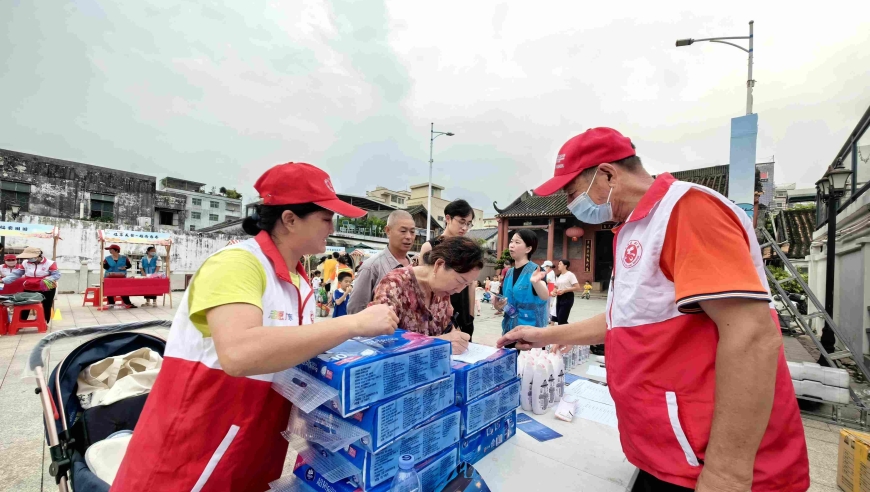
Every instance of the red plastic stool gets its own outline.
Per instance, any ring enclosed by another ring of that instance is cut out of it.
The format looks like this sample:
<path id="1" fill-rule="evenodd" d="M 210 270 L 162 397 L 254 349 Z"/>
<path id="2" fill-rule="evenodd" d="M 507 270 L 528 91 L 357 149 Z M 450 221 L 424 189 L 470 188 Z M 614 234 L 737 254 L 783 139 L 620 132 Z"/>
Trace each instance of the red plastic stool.
<path id="1" fill-rule="evenodd" d="M 82 306 L 85 306 L 90 301 L 94 307 L 99 307 L 101 303 L 100 304 L 99 297 L 99 287 L 88 287 L 85 292 Z"/>
<path id="2" fill-rule="evenodd" d="M 0 336 L 7 335 L 9 323 L 9 310 L 4 306 L 0 306 Z"/>
<path id="3" fill-rule="evenodd" d="M 13 306 L 12 320 L 8 326 L 8 335 L 16 335 L 21 328 L 37 328 L 38 333 L 43 333 L 47 332 L 47 325 L 44 316 L 44 311 L 41 303 L 35 304 Z M 36 318 L 33 320 L 20 320 L 22 312 L 36 311 Z"/>

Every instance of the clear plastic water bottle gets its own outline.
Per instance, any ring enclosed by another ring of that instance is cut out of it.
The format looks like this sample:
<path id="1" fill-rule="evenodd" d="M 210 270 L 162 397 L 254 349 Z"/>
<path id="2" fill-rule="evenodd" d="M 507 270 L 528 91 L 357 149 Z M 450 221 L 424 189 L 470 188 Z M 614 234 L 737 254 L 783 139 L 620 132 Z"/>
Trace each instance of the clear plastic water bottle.
<path id="1" fill-rule="evenodd" d="M 414 468 L 414 459 L 412 455 L 405 454 L 399 457 L 399 470 L 392 482 L 390 492 L 422 492 L 422 485 L 419 477 Z"/>

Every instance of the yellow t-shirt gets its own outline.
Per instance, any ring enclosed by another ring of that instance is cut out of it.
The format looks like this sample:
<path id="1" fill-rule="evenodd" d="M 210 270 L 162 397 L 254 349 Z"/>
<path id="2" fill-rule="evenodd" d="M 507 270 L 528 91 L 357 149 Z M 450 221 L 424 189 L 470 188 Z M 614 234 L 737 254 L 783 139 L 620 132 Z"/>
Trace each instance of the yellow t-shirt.
<path id="1" fill-rule="evenodd" d="M 262 310 L 262 299 L 266 286 L 266 272 L 259 260 L 251 252 L 240 249 L 230 249 L 218 253 L 207 260 L 196 273 L 189 288 L 188 303 L 191 323 L 206 337 L 210 337 L 211 333 L 207 323 L 206 315 L 209 310 L 222 305 L 236 303 L 246 303 L 256 306 Z M 301 275 L 289 271 L 292 282 L 299 289 L 301 284 Z"/>
<path id="2" fill-rule="evenodd" d="M 588 284 L 585 284 L 584 287 L 584 293 L 587 292 L 591 292 L 592 288 L 592 286 Z"/>
<path id="3" fill-rule="evenodd" d="M 331 282 L 334 278 L 335 272 L 337 265 L 337 260 L 331 258 L 326 260 L 323 264 L 323 278 L 325 282 Z"/>

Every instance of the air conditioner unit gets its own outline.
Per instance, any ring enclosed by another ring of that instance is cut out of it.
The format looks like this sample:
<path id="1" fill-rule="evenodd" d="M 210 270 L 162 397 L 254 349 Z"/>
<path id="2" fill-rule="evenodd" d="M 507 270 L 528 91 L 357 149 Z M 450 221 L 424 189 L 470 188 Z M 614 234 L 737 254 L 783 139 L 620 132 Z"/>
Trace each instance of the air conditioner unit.
<path id="1" fill-rule="evenodd" d="M 152 217 L 138 217 L 137 219 L 137 223 L 139 227 L 148 228 L 150 228 L 152 224 Z"/>

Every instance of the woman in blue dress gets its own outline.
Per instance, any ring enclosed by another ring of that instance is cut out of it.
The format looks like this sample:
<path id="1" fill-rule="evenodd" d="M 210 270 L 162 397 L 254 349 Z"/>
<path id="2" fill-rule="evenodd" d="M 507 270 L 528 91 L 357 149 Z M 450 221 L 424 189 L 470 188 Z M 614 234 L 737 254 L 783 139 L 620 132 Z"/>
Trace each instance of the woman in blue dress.
<path id="1" fill-rule="evenodd" d="M 529 260 L 537 248 L 538 242 L 536 234 L 530 230 L 523 229 L 515 232 L 510 240 L 509 247 L 510 254 L 515 263 L 513 268 L 509 269 L 503 281 L 502 290 L 503 297 L 497 298 L 494 302 L 495 308 L 504 310 L 504 318 L 502 324 L 503 334 L 519 325 L 540 327 L 541 328 L 548 326 L 548 310 L 549 294 L 545 280 L 545 272 L 536 264 Z"/>

